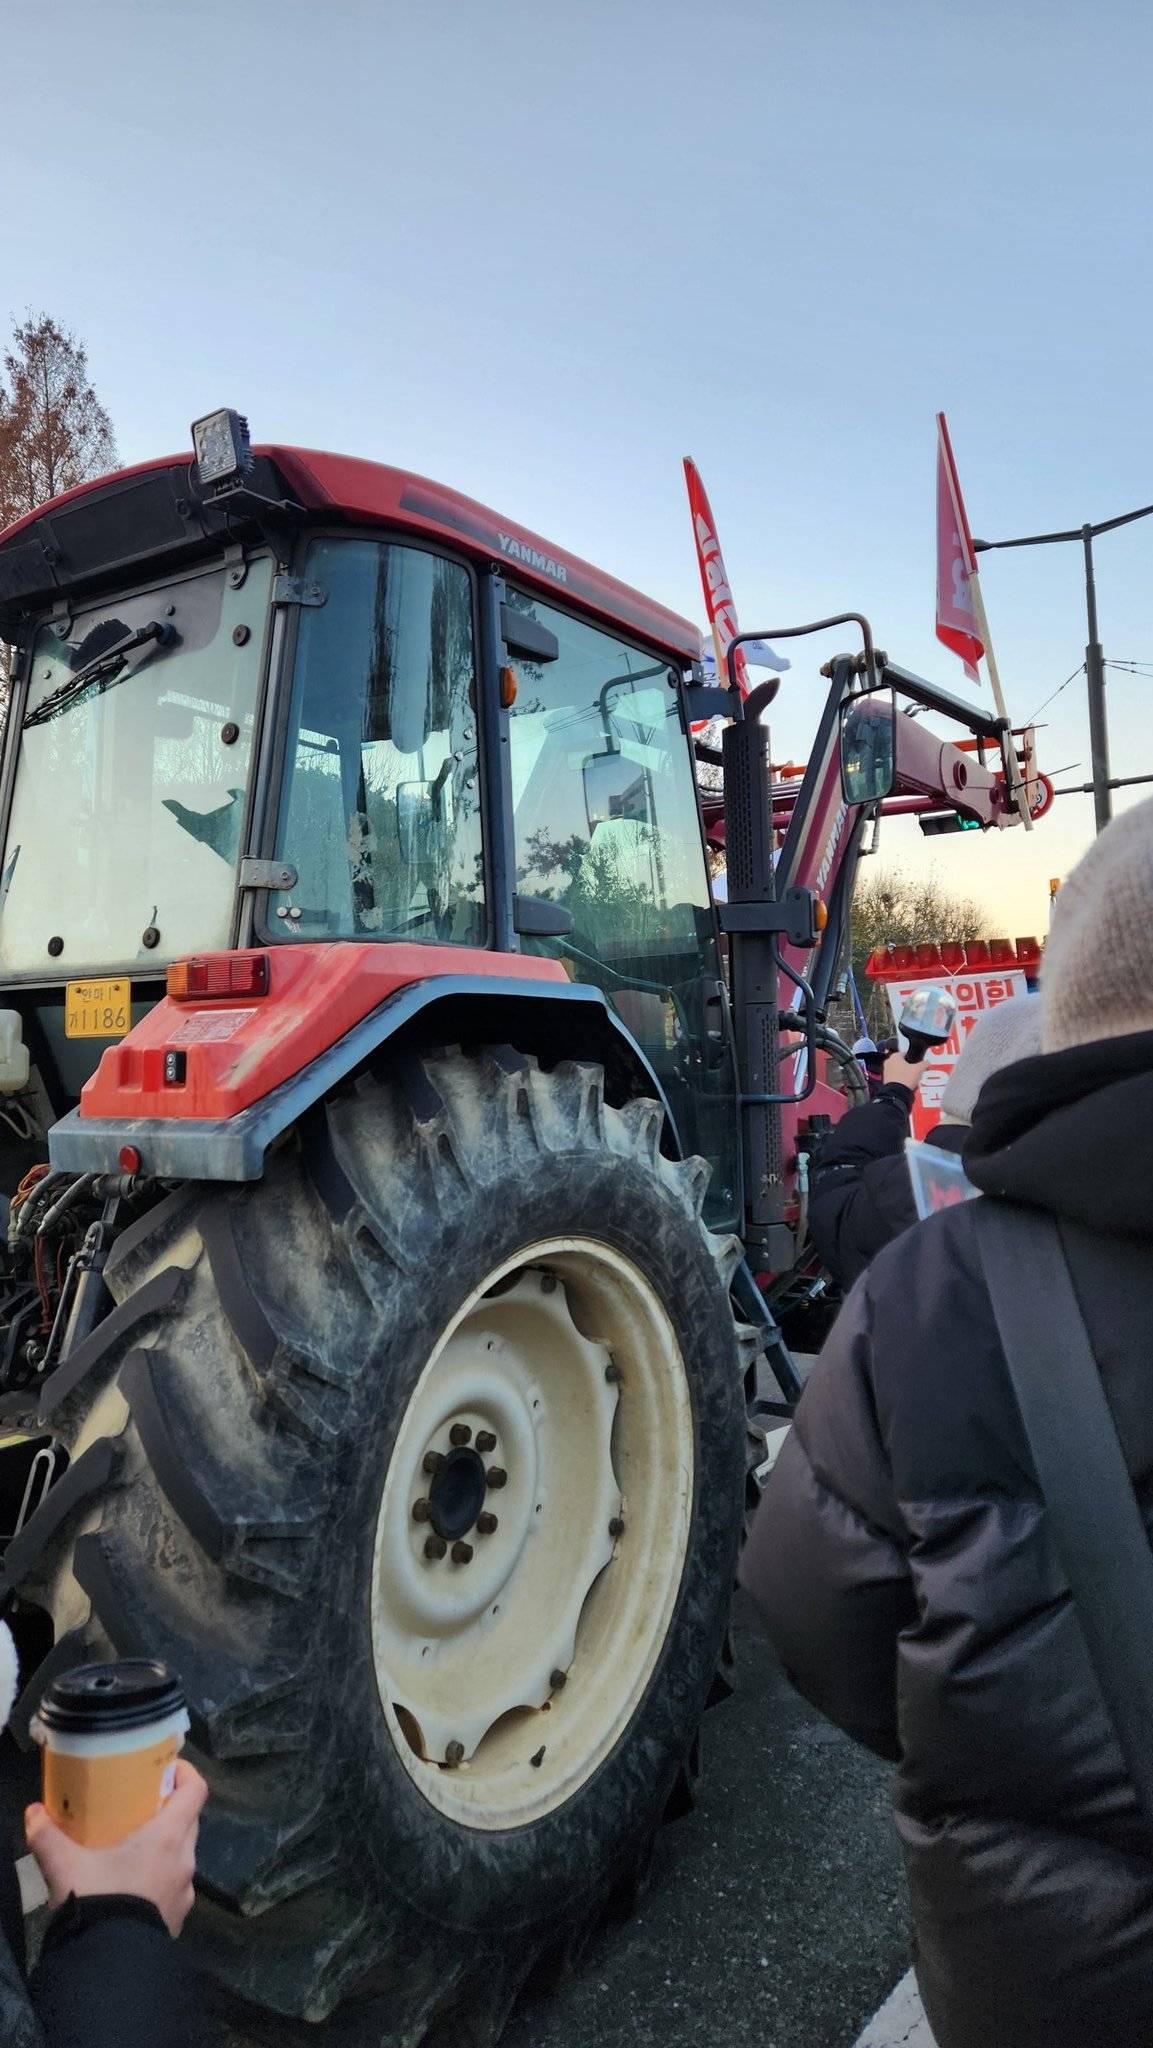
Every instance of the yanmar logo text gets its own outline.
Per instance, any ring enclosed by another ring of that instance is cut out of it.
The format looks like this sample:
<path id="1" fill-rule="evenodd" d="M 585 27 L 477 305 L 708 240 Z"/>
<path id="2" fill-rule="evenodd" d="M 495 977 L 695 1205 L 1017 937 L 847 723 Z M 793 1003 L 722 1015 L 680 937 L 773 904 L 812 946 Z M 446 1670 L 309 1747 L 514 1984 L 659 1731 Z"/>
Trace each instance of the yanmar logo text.
<path id="1" fill-rule="evenodd" d="M 839 850 L 846 821 L 849 815 L 848 806 L 842 803 L 835 816 L 829 838 L 827 849 L 819 869 L 814 886 L 817 894 L 823 898 L 835 858 Z"/>
<path id="2" fill-rule="evenodd" d="M 567 567 L 541 551 L 514 536 L 498 531 L 498 539 L 502 554 L 507 558 L 514 559 L 562 584 L 567 583 L 568 577 Z"/>

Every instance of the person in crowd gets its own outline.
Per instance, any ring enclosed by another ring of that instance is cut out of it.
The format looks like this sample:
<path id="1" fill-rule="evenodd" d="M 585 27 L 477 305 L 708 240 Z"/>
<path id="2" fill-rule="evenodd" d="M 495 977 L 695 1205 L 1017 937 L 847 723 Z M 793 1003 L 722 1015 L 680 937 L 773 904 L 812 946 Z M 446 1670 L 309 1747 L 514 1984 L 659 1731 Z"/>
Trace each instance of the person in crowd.
<path id="1" fill-rule="evenodd" d="M 883 1083 L 885 1062 L 898 1048 L 895 1040 L 878 1043 L 870 1036 L 861 1035 L 851 1047 L 854 1056 L 865 1075 L 870 1100 L 875 1099 Z"/>
<path id="2" fill-rule="evenodd" d="M 820 1144 L 811 1174 L 809 1224 L 812 1239 L 831 1277 L 846 1291 L 879 1249 L 917 1220 L 912 1188 L 903 1148 L 908 1137 L 914 1097 L 925 1068 L 897 1052 L 885 1062 L 883 1082 L 872 1101 L 849 1110 Z M 974 1105 L 986 1079 L 1003 1066 L 1040 1050 L 1040 1004 L 1036 997 L 1024 996 L 998 1004 L 976 1018 L 942 1095 L 942 1119 L 925 1141 L 953 1153 L 960 1153 L 967 1136 Z"/>
<path id="3" fill-rule="evenodd" d="M 182 1962 L 176 1940 L 192 1905 L 197 1829 L 208 1786 L 190 1763 L 177 1763 L 175 1790 L 157 1817 L 115 1846 L 99 1850 L 81 1848 L 52 1823 L 41 1804 L 29 1806 L 25 1820 L 27 1844 L 45 1880 L 51 1913 L 36 1966 L 27 1982 L 25 1935 L 17 1870 L 11 1854 L 0 1855 L 0 2039 L 6 2048 L 189 2048 L 200 2039 L 194 1981 Z M 17 1687 L 16 1655 L 9 1629 L 0 1622 L 0 1729 L 8 1722 Z"/>
<path id="4" fill-rule="evenodd" d="M 918 1984 L 938 2048 L 1124 2048 L 1153 2042 L 1153 1827 L 1142 1812 L 1098 1685 L 1034 1474 L 977 1251 L 974 1201 L 949 1207 L 881 1250 L 854 1287 L 814 1369 L 744 1551 L 742 1575 L 794 1684 L 843 1730 L 898 1766 L 893 1794 L 911 1892 Z M 1118 818 L 1093 844 L 1058 897 L 1042 978 L 1042 1052 L 994 1072 L 977 1101 L 962 1159 L 979 1190 L 1055 1216 L 1130 1474 L 1153 1521 L 1153 800 Z"/>

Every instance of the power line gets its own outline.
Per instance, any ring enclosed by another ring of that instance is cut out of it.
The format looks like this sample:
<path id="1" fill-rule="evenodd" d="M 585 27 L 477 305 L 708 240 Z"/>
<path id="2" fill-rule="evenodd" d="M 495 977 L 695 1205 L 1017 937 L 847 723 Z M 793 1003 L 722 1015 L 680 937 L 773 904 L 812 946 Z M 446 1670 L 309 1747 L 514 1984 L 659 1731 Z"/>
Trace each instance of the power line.
<path id="1" fill-rule="evenodd" d="M 1078 676 L 1084 672 L 1085 666 L 1083 661 L 1047 699 L 1043 702 L 1025 723 L 1031 726 L 1040 714 Z"/>
<path id="2" fill-rule="evenodd" d="M 1104 665 L 1111 668 L 1146 679 L 1153 679 L 1153 662 L 1109 658 Z M 1039 716 L 1072 681 L 1086 670 L 1084 661 L 1038 707 L 1025 723 L 1032 725 Z"/>

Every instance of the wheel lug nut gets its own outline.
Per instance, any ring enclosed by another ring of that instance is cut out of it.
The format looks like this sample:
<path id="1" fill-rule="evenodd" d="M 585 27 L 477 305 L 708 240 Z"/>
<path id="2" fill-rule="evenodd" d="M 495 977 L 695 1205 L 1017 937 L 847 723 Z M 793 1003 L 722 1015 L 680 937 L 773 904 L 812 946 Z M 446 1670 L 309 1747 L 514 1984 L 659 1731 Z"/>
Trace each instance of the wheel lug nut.
<path id="1" fill-rule="evenodd" d="M 455 1447 L 465 1447 L 472 1441 L 472 1431 L 470 1426 L 462 1422 L 453 1423 L 449 1433 L 450 1443 Z"/>
<path id="2" fill-rule="evenodd" d="M 431 1449 L 425 1455 L 422 1462 L 422 1469 L 424 1473 L 431 1476 L 437 1471 L 443 1462 L 443 1454 Z"/>
<path id="3" fill-rule="evenodd" d="M 430 1518 L 431 1512 L 430 1502 L 424 1496 L 417 1499 L 413 1505 L 412 1512 L 413 1519 L 419 1523 L 427 1522 Z"/>
<path id="4" fill-rule="evenodd" d="M 567 1672 L 557 1669 L 552 1672 L 550 1678 L 550 1686 L 553 1691 L 560 1691 L 567 1684 Z"/>
<path id="5" fill-rule="evenodd" d="M 476 1434 L 475 1449 L 482 1455 L 487 1454 L 495 1450 L 497 1440 L 495 1435 L 490 1431 L 481 1430 Z"/>
<path id="6" fill-rule="evenodd" d="M 476 1526 L 479 1535 L 489 1535 L 496 1532 L 498 1525 L 498 1517 L 490 1511 L 484 1510 L 477 1516 Z"/>
<path id="7" fill-rule="evenodd" d="M 424 1556 L 430 1560 L 439 1560 L 445 1556 L 447 1545 L 445 1539 L 431 1533 L 426 1539 L 424 1546 Z"/>
<path id="8" fill-rule="evenodd" d="M 445 1764 L 451 1767 L 457 1767 L 464 1761 L 464 1747 L 462 1743 L 454 1740 L 449 1742 L 446 1746 L 445 1757 Z"/>
<path id="9" fill-rule="evenodd" d="M 609 1534 L 615 1539 L 624 1535 L 626 1525 L 623 1517 L 617 1516 L 611 1519 L 609 1525 Z"/>
<path id="10" fill-rule="evenodd" d="M 620 1368 L 615 1362 L 611 1361 L 605 1367 L 605 1380 L 610 1384 L 619 1384 L 623 1376 Z"/>
<path id="11" fill-rule="evenodd" d="M 486 1484 L 489 1489 L 498 1490 L 504 1487 L 507 1482 L 507 1472 L 502 1468 L 493 1465 L 486 1473 Z"/>
<path id="12" fill-rule="evenodd" d="M 472 1545 L 465 1541 L 459 1540 L 452 1543 L 451 1556 L 454 1563 L 464 1565 L 471 1561 L 474 1553 Z"/>

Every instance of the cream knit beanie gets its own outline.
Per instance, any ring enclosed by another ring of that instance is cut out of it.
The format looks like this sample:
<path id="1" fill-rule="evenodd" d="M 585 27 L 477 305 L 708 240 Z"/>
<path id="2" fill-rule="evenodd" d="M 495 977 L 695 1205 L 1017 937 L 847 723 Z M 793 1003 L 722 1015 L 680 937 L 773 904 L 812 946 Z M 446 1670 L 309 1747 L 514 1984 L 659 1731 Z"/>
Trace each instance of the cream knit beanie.
<path id="1" fill-rule="evenodd" d="M 1058 894 L 1042 969 L 1043 1047 L 1047 1052 L 1153 1029 L 1153 799 L 1146 799 L 1116 818 L 1096 840 L 1070 874 Z"/>
<path id="2" fill-rule="evenodd" d="M 1041 1004 L 1039 998 L 1027 995 L 1003 1001 L 979 1015 L 966 1039 L 940 1100 L 942 1112 L 949 1121 L 971 1123 L 973 1110 L 985 1081 L 1001 1068 L 1041 1052 Z"/>

